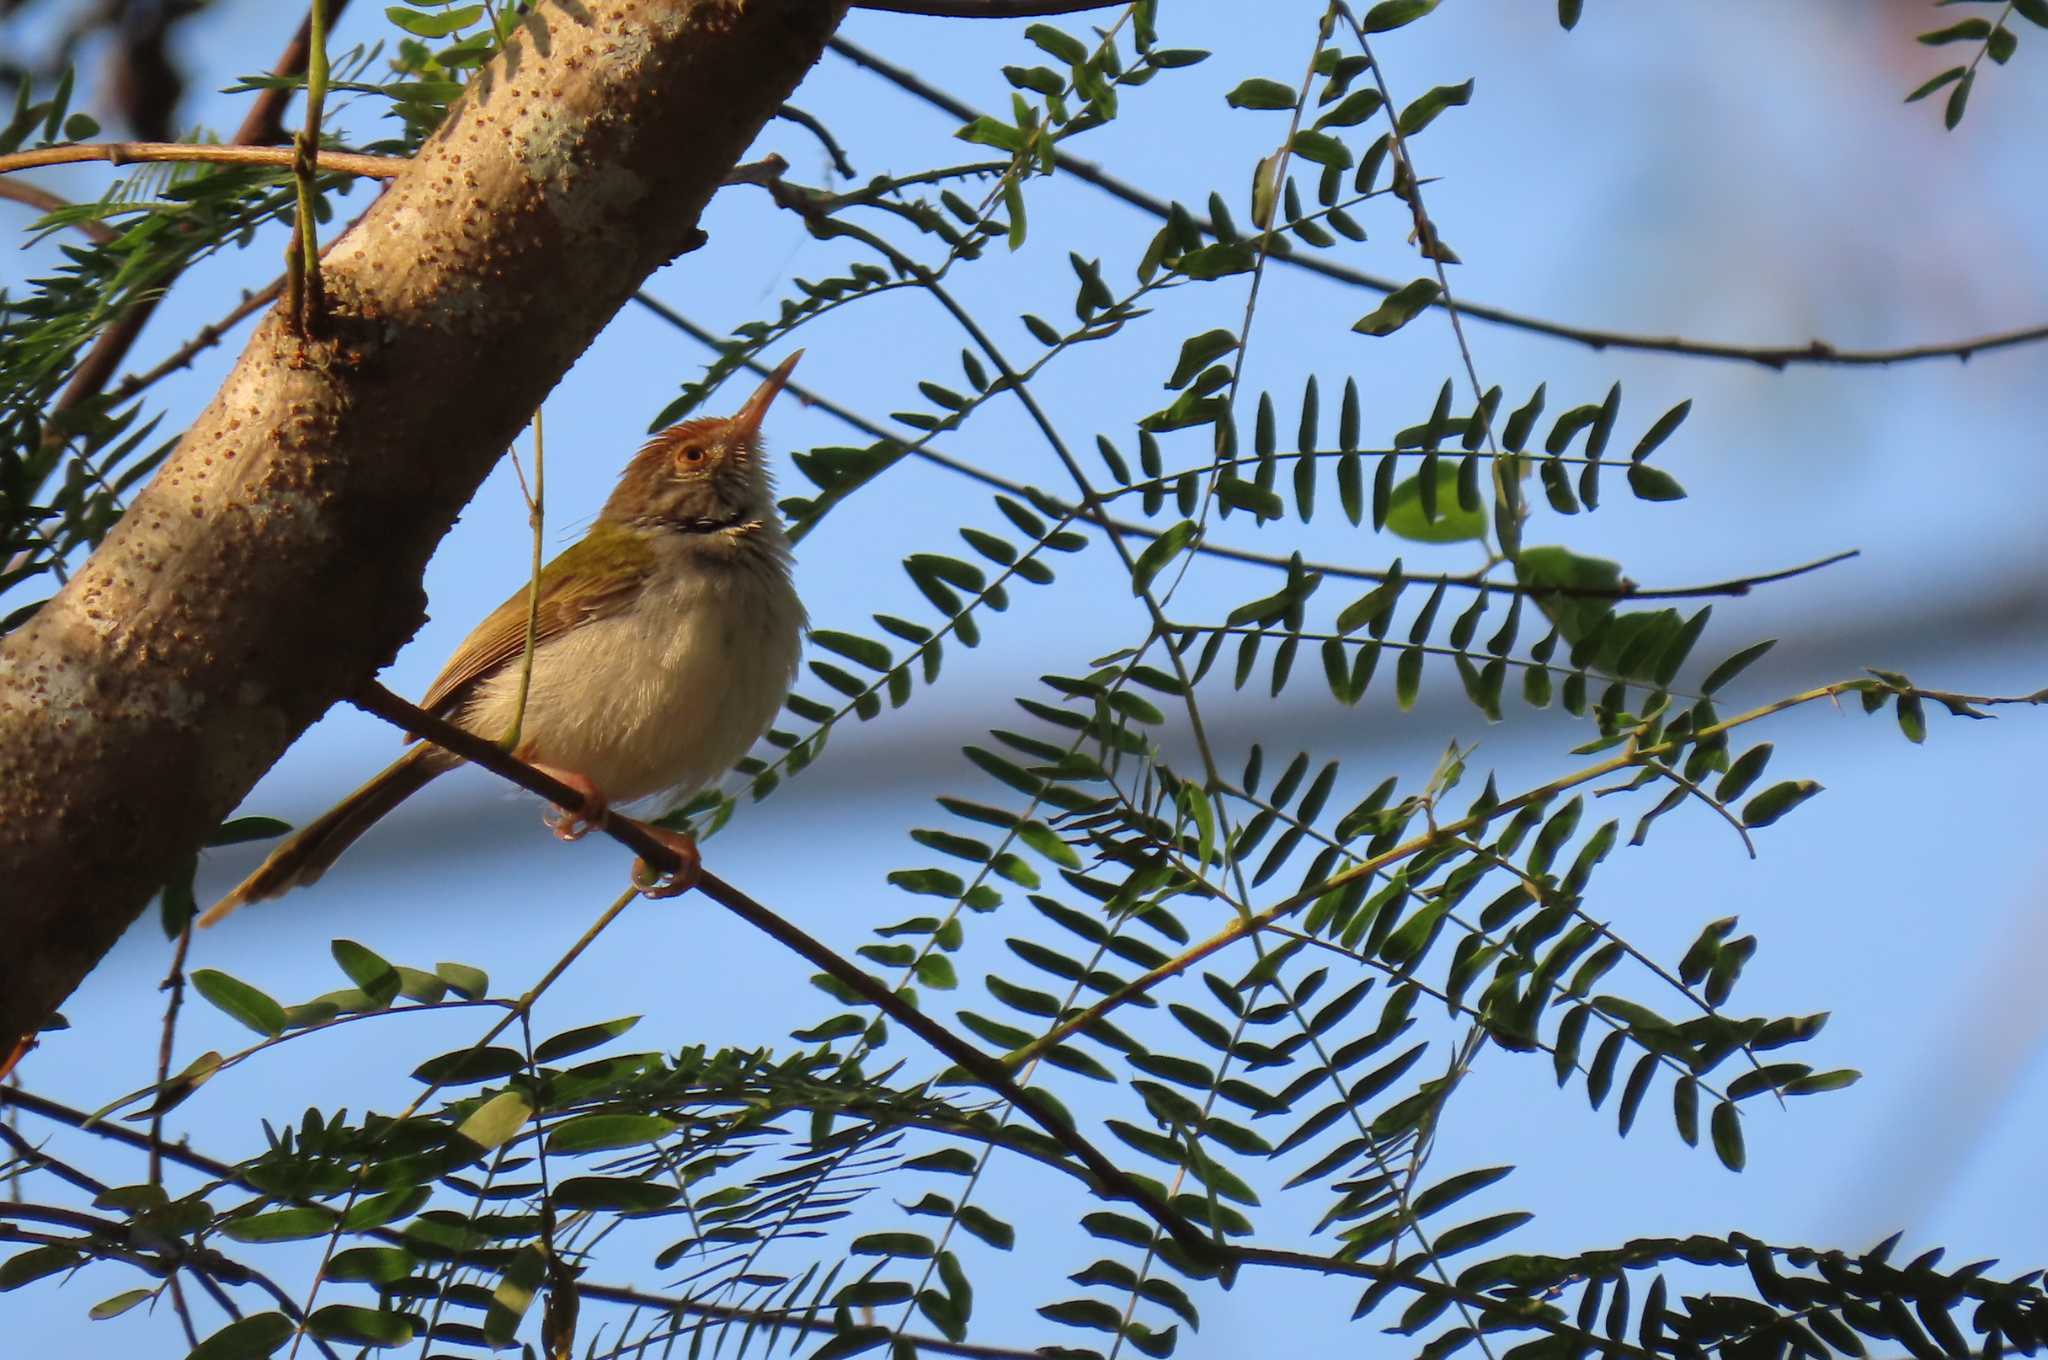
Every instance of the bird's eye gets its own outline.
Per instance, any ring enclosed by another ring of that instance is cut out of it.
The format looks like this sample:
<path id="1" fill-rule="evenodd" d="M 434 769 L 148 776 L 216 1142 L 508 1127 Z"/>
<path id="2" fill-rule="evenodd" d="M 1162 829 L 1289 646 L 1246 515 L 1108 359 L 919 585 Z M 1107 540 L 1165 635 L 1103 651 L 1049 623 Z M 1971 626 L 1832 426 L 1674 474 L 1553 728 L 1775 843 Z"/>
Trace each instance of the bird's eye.
<path id="1" fill-rule="evenodd" d="M 688 463 L 697 463 L 702 461 L 705 455 L 704 449 L 700 446 L 691 445 L 681 450 L 680 457 L 681 461 Z"/>

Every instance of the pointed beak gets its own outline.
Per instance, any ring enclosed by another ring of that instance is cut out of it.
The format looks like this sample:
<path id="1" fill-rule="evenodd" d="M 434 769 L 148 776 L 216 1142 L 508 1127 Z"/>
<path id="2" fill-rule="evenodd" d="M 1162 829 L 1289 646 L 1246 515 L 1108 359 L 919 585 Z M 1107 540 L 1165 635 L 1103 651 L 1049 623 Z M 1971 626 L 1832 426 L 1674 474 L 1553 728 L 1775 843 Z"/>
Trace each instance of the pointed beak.
<path id="1" fill-rule="evenodd" d="M 769 407 L 785 386 L 790 375 L 804 351 L 800 349 L 791 354 L 772 372 L 732 418 L 732 425 L 747 445 L 753 445 Z"/>

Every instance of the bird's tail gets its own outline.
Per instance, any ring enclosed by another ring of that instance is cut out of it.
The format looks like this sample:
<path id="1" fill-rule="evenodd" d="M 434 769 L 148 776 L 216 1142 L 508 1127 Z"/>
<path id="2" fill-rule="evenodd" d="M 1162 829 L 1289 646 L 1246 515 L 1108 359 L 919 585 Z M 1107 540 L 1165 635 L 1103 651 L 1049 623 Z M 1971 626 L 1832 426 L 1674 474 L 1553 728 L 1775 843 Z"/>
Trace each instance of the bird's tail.
<path id="1" fill-rule="evenodd" d="M 263 863 L 238 886 L 197 919 L 201 927 L 211 926 L 244 904 L 276 897 L 316 881 L 362 833 L 435 777 L 462 762 L 460 757 L 422 742 L 314 822 L 300 829 L 269 855 Z"/>

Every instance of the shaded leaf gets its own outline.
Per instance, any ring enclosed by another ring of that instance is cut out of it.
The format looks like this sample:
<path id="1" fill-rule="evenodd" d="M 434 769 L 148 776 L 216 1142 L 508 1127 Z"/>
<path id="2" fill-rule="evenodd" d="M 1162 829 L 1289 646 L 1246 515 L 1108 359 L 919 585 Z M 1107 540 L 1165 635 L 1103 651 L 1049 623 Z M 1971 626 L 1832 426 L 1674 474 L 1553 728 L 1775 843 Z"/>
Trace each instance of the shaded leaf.
<path id="1" fill-rule="evenodd" d="M 1435 301 L 1441 290 L 1435 279 L 1419 278 L 1389 294 L 1379 306 L 1353 324 L 1351 330 L 1373 336 L 1385 336 L 1398 330 Z"/>

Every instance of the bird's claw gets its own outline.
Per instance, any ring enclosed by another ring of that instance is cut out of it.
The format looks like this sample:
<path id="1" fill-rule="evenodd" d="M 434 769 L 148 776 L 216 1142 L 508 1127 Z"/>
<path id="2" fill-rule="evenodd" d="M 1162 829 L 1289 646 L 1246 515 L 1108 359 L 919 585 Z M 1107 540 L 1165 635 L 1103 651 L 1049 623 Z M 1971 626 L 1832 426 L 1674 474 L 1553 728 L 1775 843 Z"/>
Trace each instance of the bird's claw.
<path id="1" fill-rule="evenodd" d="M 580 809 L 551 804 L 543 814 L 543 822 L 560 841 L 572 842 L 580 839 L 606 819 L 609 802 L 592 781 L 574 772 L 555 770 L 545 766 L 536 766 L 579 793 L 583 802 Z"/>
<path id="2" fill-rule="evenodd" d="M 648 832 L 673 851 L 680 862 L 673 874 L 658 871 L 643 858 L 636 858 L 632 872 L 632 884 L 646 897 L 664 899 L 680 895 L 696 887 L 701 877 L 701 860 L 694 840 L 685 834 L 648 826 Z"/>
<path id="3" fill-rule="evenodd" d="M 581 839 L 595 826 L 596 820 L 584 812 L 578 812 L 551 804 L 543 813 L 542 821 L 560 841 L 571 842 Z"/>

